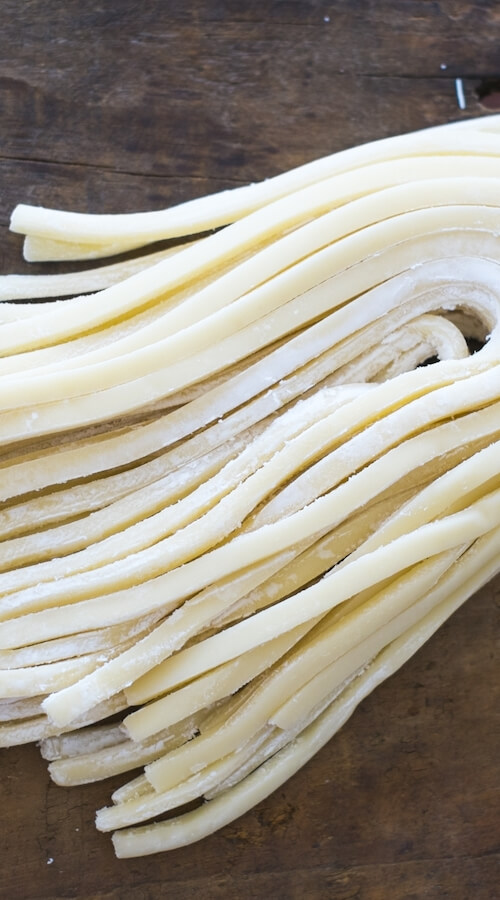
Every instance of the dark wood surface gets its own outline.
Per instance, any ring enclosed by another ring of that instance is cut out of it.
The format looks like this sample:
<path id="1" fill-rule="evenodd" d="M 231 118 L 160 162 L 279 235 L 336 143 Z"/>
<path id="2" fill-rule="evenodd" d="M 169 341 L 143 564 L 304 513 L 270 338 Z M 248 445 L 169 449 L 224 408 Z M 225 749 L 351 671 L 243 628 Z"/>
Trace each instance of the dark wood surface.
<path id="1" fill-rule="evenodd" d="M 2 0 L 0 38 L 0 187 L 1 271 L 23 271 L 20 238 L 7 232 L 10 211 L 18 201 L 95 211 L 152 209 L 229 186 L 259 179 L 357 142 L 486 112 L 479 100 L 499 78 L 499 3 L 404 0 L 389 2 L 219 2 L 55 2 Z M 106 803 L 114 783 L 64 790 L 51 784 L 35 746 L 0 751 L 0 897 L 4 900 L 57 900 L 61 898 L 211 900 L 271 897 L 280 900 L 409 900 L 443 898 L 454 900 L 492 900 L 499 896 L 499 704 L 497 648 L 500 583 L 498 579 L 466 604 L 405 668 L 368 698 L 340 734 L 297 776 L 243 818 L 202 843 L 166 855 L 127 861 L 115 860 L 108 837 L 94 831 L 94 810 Z M 457 108 L 454 78 L 463 78 L 467 110 Z"/>

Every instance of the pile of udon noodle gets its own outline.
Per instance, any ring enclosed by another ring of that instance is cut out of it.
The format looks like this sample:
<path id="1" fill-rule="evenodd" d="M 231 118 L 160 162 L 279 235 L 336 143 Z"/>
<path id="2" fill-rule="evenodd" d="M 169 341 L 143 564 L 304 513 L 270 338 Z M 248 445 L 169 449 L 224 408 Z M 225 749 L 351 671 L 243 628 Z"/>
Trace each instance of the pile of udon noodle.
<path id="1" fill-rule="evenodd" d="M 462 603 L 498 572 L 500 564 L 500 117 L 488 117 L 362 145 L 264 181 L 158 212 L 99 216 L 20 206 L 13 212 L 12 229 L 25 235 L 25 257 L 32 260 L 89 259 L 113 255 L 169 238 L 191 237 L 161 250 L 75 274 L 3 277 L 0 309 L 0 745 L 38 741 L 54 781 L 65 786 L 124 774 L 123 783 L 97 815 L 97 828 L 111 832 L 118 856 L 146 855 L 194 841 L 230 822 L 277 788 L 333 736 L 365 696 L 401 666 Z"/>

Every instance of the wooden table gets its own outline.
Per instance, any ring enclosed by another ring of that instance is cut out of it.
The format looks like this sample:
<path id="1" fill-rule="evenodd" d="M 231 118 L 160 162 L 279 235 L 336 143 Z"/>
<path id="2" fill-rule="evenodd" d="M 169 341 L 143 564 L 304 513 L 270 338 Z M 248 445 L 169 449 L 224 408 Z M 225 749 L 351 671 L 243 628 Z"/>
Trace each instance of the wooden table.
<path id="1" fill-rule="evenodd" d="M 226 187 L 260 179 L 313 158 L 362 141 L 485 112 L 477 94 L 493 107 L 498 58 L 499 5 L 492 2 L 314 2 L 220 2 L 55 2 L 3 0 L 0 39 L 0 221 L 2 228 L 2 271 L 22 271 L 20 238 L 6 231 L 11 208 L 20 201 L 102 212 L 156 208 Z M 500 586 L 498 579 L 469 602 L 404 669 L 367 700 L 340 734 L 292 781 L 237 822 L 198 845 L 147 859 L 116 861 L 108 838 L 93 830 L 94 809 L 106 803 L 112 786 L 106 783 L 66 790 L 51 784 L 35 746 L 0 751 L 1 859 L 0 897 L 6 900 L 55 900 L 59 898 L 209 900 L 271 897 L 275 900 L 411 900 L 446 897 L 452 900 L 494 900 L 500 883 L 498 793 L 498 667 L 495 656 Z M 458 109 L 455 84 L 462 77 L 467 109 Z"/>

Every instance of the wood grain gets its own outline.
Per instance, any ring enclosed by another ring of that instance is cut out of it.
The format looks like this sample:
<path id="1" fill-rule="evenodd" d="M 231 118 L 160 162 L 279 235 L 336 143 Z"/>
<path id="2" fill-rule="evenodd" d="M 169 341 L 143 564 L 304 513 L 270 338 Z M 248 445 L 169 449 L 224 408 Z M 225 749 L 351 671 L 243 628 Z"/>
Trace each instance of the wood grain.
<path id="1" fill-rule="evenodd" d="M 3 1 L 0 39 L 0 185 L 1 271 L 28 271 L 21 259 L 21 239 L 7 231 L 10 210 L 19 201 L 101 212 L 152 209 L 240 183 L 261 179 L 313 158 L 362 141 L 485 112 L 477 97 L 482 82 L 499 78 L 498 37 L 500 14 L 498 3 L 421 0 L 336 2 L 176 2 L 55 3 Z M 148 859 L 116 861 L 108 837 L 96 833 L 93 823 L 95 809 L 105 804 L 116 782 L 66 790 L 53 786 L 35 746 L 0 751 L 1 900 L 60 900 L 64 898 L 209 900 L 272 897 L 276 900 L 412 900 L 428 898 L 490 900 L 498 895 L 500 844 L 498 805 L 499 688 L 496 652 L 500 583 L 498 579 L 469 602 L 404 669 L 367 699 L 341 733 L 295 778 L 237 822 L 198 845 Z M 454 78 L 463 78 L 468 110 L 457 109 Z"/>

